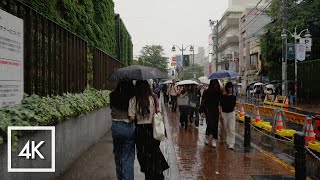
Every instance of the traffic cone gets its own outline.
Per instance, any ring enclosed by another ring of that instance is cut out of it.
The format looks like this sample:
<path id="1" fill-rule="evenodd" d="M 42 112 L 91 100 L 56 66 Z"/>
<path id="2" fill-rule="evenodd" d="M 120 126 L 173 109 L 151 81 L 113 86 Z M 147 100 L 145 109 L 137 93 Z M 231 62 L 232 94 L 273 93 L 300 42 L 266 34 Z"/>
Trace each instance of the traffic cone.
<path id="1" fill-rule="evenodd" d="M 305 141 L 307 146 L 308 142 L 313 141 L 317 140 L 316 139 L 316 138 L 313 127 L 311 118 L 309 117 L 307 117 L 307 124 L 305 130 Z"/>
<path id="2" fill-rule="evenodd" d="M 245 105 L 241 104 L 240 115 L 240 117 L 244 117 L 245 115 L 244 106 Z"/>
<path id="3" fill-rule="evenodd" d="M 284 130 L 284 126 L 282 118 L 281 113 L 279 110 L 277 113 L 276 119 L 277 117 L 276 122 L 277 120 L 276 125 L 276 130 Z"/>
<path id="4" fill-rule="evenodd" d="M 278 97 L 277 95 L 275 100 L 274 103 L 278 103 Z"/>
<path id="5" fill-rule="evenodd" d="M 284 107 L 289 107 L 289 99 L 290 98 L 286 97 L 284 105 Z"/>
<path id="6" fill-rule="evenodd" d="M 256 117 L 255 121 L 256 123 L 261 122 L 262 122 L 260 115 L 259 109 L 260 108 L 256 107 Z"/>

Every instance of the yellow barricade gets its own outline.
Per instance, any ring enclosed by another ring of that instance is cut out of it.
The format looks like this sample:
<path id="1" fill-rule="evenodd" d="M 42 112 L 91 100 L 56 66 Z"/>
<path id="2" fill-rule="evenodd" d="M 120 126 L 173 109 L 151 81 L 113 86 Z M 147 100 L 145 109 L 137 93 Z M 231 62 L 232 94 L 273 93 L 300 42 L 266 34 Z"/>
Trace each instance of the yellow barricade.
<path id="1" fill-rule="evenodd" d="M 250 104 L 246 104 L 248 103 L 244 104 L 245 112 L 250 112 L 254 113 L 254 105 Z"/>
<path id="2" fill-rule="evenodd" d="M 265 97 L 264 104 L 273 105 L 274 103 L 274 95 L 266 95 Z"/>
<path id="3" fill-rule="evenodd" d="M 278 102 L 274 102 L 274 105 L 276 106 L 283 107 L 287 107 L 285 108 L 289 107 L 289 104 L 285 104 L 287 103 L 285 102 L 287 97 L 285 96 L 277 96 L 276 99 Z"/>
<path id="4" fill-rule="evenodd" d="M 297 124 L 304 125 L 305 119 L 306 119 L 306 115 L 304 115 L 292 112 L 286 111 L 284 111 L 286 117 L 288 121 L 293 122 Z"/>
<path id="5" fill-rule="evenodd" d="M 274 109 L 267 107 L 259 106 L 260 114 L 267 116 L 274 117 Z"/>

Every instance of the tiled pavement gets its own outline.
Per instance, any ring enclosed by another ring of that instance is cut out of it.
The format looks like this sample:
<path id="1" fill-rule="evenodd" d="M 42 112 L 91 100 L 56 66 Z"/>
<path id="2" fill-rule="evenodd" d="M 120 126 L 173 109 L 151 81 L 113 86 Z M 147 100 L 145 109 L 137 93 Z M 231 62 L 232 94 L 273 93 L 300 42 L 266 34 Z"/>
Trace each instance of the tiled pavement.
<path id="1" fill-rule="evenodd" d="M 249 153 L 244 153 L 242 147 L 243 141 L 237 137 L 237 141 L 235 150 L 229 150 L 224 145 L 220 144 L 215 148 L 204 144 L 205 132 L 205 123 L 198 129 L 191 125 L 186 129 L 179 127 L 179 113 L 170 113 L 170 109 L 166 108 L 168 113 L 168 119 L 170 126 L 169 130 L 171 134 L 177 158 L 178 167 L 181 175 L 181 179 L 221 179 L 225 180 L 232 179 L 240 179 L 238 180 L 253 179 L 251 175 L 273 175 L 277 174 L 288 175 L 292 175 L 289 169 L 277 162 L 273 160 L 268 156 L 254 149 Z"/>

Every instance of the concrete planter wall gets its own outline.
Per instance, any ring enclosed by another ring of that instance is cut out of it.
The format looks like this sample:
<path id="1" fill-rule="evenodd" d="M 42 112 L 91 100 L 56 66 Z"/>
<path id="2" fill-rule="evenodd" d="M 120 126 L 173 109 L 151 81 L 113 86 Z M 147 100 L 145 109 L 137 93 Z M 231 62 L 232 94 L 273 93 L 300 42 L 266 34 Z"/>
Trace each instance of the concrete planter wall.
<path id="1" fill-rule="evenodd" d="M 7 166 L 7 144 L 0 145 L 0 179 L 7 180 L 29 180 L 56 179 L 61 174 L 86 150 L 93 144 L 97 142 L 103 135 L 109 131 L 112 123 L 110 112 L 110 108 L 106 107 L 92 112 L 81 117 L 67 120 L 57 125 L 56 126 L 56 136 L 55 140 L 56 144 L 55 154 L 56 158 L 55 173 L 8 173 Z M 34 140 L 37 142 L 42 141 L 51 142 L 50 132 L 46 131 L 37 131 L 36 133 L 25 136 L 19 139 L 17 151 L 21 151 L 26 142 L 30 139 Z M 20 157 L 18 161 L 15 161 L 13 167 L 34 167 L 34 165 L 44 167 L 50 167 L 48 163 L 43 163 L 40 158 L 31 161 Z M 41 151 L 45 157 L 49 157 L 51 161 L 50 154 L 50 144 L 48 147 L 44 147 Z M 18 152 L 13 152 L 12 157 L 20 153 Z"/>

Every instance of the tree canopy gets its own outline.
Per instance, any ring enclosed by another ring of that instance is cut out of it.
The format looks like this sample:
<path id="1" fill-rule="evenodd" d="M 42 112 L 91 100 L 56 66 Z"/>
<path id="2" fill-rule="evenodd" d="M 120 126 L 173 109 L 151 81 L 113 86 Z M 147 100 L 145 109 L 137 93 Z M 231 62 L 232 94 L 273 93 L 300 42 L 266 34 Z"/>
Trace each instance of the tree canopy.
<path id="1" fill-rule="evenodd" d="M 141 54 L 138 59 L 138 62 L 134 62 L 134 64 L 137 64 L 152 67 L 158 68 L 161 71 L 166 73 L 167 71 L 168 62 L 167 57 L 164 57 L 163 47 L 160 45 L 153 45 L 149 46 L 145 46 L 141 51 L 140 50 Z"/>
<path id="2" fill-rule="evenodd" d="M 191 65 L 189 66 L 184 68 L 183 73 L 183 78 L 184 80 L 193 79 L 193 66 Z M 197 64 L 194 64 L 194 71 L 196 75 L 196 78 L 198 78 L 204 75 L 204 67 Z"/>

